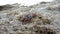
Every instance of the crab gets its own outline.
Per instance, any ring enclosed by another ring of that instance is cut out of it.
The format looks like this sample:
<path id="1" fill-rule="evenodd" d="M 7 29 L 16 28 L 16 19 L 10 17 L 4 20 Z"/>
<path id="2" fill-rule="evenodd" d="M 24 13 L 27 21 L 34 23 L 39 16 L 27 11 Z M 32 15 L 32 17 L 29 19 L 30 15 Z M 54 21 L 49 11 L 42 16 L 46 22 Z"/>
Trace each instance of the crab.
<path id="1" fill-rule="evenodd" d="M 29 14 L 23 15 L 19 17 L 19 21 L 23 22 L 21 23 L 26 23 L 31 22 L 32 18 L 35 18 L 37 15 L 33 13 L 34 14 Z"/>
<path id="2" fill-rule="evenodd" d="M 46 24 L 50 24 L 51 21 L 48 19 L 43 18 L 43 16 L 39 13 L 30 13 L 26 14 L 28 13 L 25 14 L 20 16 L 18 20 L 22 22 L 23 24 L 30 23 L 38 22 L 41 23 Z M 41 22 L 41 21 L 42 21 L 43 22 Z"/>

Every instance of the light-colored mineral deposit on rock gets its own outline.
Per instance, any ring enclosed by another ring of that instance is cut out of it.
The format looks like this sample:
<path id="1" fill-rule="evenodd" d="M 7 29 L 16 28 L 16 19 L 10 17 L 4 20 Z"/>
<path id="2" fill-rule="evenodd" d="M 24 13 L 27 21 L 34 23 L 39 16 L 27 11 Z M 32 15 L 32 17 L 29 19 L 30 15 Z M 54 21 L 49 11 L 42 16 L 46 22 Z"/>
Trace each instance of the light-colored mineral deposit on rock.
<path id="1" fill-rule="evenodd" d="M 56 2 L 58 3 L 52 2 L 45 4 L 40 4 L 40 3 L 35 5 L 29 6 L 22 6 L 18 4 L 9 5 L 5 5 L 1 7 L 0 5 L 1 8 L 3 7 L 2 11 L 1 9 L 0 11 L 0 34 L 60 34 L 60 9 L 59 11 L 60 7 L 60 3 Z M 43 1 L 43 3 L 44 3 L 44 2 Z"/>

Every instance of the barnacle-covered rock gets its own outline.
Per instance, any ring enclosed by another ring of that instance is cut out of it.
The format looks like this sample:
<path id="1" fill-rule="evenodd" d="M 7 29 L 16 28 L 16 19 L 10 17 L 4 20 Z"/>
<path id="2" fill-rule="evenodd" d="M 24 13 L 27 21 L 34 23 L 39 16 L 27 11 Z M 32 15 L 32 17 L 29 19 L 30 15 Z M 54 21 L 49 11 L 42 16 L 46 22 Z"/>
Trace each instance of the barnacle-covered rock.
<path id="1" fill-rule="evenodd" d="M 42 23 L 45 24 L 50 24 L 51 22 L 51 20 L 47 19 L 42 19 Z"/>
<path id="2" fill-rule="evenodd" d="M 25 14 L 20 16 L 20 17 L 17 19 L 23 23 L 28 23 L 29 21 L 29 24 L 32 20 L 33 17 L 34 19 L 37 15 L 34 13 L 28 13 L 30 14 Z"/>
<path id="3" fill-rule="evenodd" d="M 30 13 L 26 14 L 28 13 L 21 15 L 20 16 L 18 19 L 20 21 L 24 24 L 29 23 L 34 23 L 34 22 L 42 24 L 50 24 L 51 23 L 50 19 L 46 19 L 43 17 L 44 16 L 39 13 L 38 12 L 34 13 Z"/>
<path id="4" fill-rule="evenodd" d="M 36 34 L 56 34 L 56 30 L 49 28 L 42 26 L 34 26 L 34 30 Z"/>
<path id="5" fill-rule="evenodd" d="M 24 31 L 20 32 L 16 32 L 16 34 L 31 34 L 31 33 L 27 31 Z"/>

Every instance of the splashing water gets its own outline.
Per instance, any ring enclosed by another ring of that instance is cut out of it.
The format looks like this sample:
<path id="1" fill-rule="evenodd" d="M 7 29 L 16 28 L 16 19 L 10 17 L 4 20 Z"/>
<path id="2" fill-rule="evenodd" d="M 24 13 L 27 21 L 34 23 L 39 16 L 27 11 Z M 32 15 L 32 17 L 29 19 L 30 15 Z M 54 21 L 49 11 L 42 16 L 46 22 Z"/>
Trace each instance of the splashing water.
<path id="1" fill-rule="evenodd" d="M 11 4 L 18 3 L 22 5 L 28 6 L 36 4 L 43 1 L 48 2 L 54 1 L 52 0 L 0 0 L 0 5 Z"/>

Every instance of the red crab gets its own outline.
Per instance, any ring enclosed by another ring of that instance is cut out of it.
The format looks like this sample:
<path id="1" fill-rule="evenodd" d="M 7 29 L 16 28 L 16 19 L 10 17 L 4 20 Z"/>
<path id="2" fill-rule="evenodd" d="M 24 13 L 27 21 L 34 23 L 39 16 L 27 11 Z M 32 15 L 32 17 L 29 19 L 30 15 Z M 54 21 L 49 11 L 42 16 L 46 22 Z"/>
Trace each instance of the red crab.
<path id="1" fill-rule="evenodd" d="M 20 20 L 24 23 L 31 22 L 31 20 L 32 18 L 38 16 L 35 14 L 29 14 L 25 15 L 24 17 L 21 17 L 24 19 Z"/>

